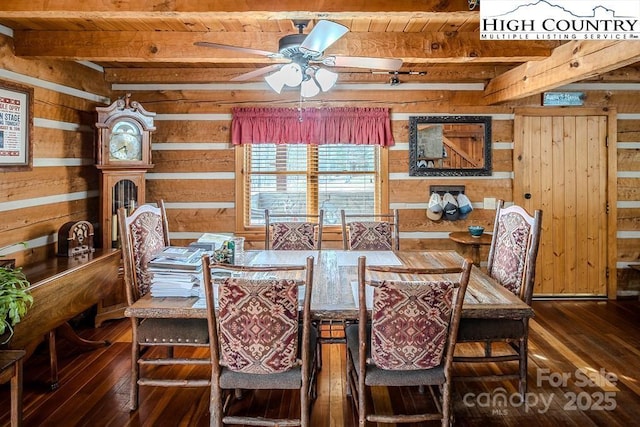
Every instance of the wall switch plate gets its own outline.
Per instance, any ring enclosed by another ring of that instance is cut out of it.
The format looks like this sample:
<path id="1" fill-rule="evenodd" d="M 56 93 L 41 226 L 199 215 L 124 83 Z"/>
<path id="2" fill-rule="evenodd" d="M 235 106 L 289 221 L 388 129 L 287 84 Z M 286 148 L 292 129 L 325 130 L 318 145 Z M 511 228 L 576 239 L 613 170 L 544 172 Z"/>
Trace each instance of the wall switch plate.
<path id="1" fill-rule="evenodd" d="M 483 208 L 487 210 L 495 210 L 496 208 L 497 203 L 496 198 L 484 198 L 484 204 Z"/>

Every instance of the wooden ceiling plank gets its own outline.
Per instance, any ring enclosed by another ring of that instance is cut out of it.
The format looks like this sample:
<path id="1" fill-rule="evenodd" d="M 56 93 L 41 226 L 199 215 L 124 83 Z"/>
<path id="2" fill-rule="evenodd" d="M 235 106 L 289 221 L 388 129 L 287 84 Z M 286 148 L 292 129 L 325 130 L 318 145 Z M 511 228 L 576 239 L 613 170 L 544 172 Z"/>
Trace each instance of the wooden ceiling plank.
<path id="1" fill-rule="evenodd" d="M 414 0 L 374 1 L 349 0 L 312 2 L 307 0 L 289 0 L 285 2 L 263 1 L 211 0 L 207 1 L 177 0 L 159 2 L 155 0 L 136 0 L 120 1 L 88 0 L 79 1 L 75 0 L 12 0 L 1 6 L 5 12 L 30 12 L 34 18 L 36 13 L 61 13 L 66 14 L 83 12 L 87 13 L 96 12 L 124 13 L 128 12 L 141 13 L 252 13 L 259 11 L 266 14 L 280 13 L 284 10 L 289 11 L 305 11 L 319 13 L 328 13 L 345 11 L 357 11 L 364 13 L 392 11 L 399 12 L 422 12 L 426 11 L 437 12 L 469 12 L 467 0 L 422 0 L 418 2 Z"/>
<path id="2" fill-rule="evenodd" d="M 427 24 L 428 20 L 427 18 L 413 18 L 408 21 L 406 28 L 405 26 L 404 32 L 422 32 Z"/>
<path id="3" fill-rule="evenodd" d="M 391 18 L 388 25 L 386 29 L 387 32 L 403 32 L 405 31 L 408 24 L 407 20 L 403 18 Z"/>
<path id="4" fill-rule="evenodd" d="M 347 25 L 350 30 L 350 32 L 368 32 L 371 24 L 371 19 L 369 18 L 357 18 L 359 19 L 355 19 L 351 20 L 350 25 Z M 344 22 L 343 25 L 345 25 Z"/>
<path id="5" fill-rule="evenodd" d="M 627 43 L 619 41 L 572 41 L 555 49 L 551 56 L 544 60 L 527 63 L 514 68 L 491 80 L 485 89 L 483 99 L 484 103 L 489 105 L 521 98 L 546 91 L 567 84 L 608 72 L 640 61 L 640 43 Z"/>
<path id="6" fill-rule="evenodd" d="M 256 20 L 256 21 L 259 26 L 261 31 L 264 32 L 281 32 L 283 29 L 280 27 L 279 20 L 271 20 L 259 19 L 261 20 Z"/>
<path id="7" fill-rule="evenodd" d="M 386 32 L 388 27 L 391 20 L 390 18 L 372 18 L 369 27 L 369 32 L 379 33 L 382 32 Z"/>

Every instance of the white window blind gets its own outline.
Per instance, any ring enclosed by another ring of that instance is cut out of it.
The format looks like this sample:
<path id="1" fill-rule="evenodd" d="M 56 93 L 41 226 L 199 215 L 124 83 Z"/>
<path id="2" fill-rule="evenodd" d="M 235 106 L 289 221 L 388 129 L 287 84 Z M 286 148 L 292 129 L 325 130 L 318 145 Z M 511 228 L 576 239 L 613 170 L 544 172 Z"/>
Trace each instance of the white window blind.
<path id="1" fill-rule="evenodd" d="M 340 224 L 340 210 L 344 209 L 349 213 L 376 213 L 379 209 L 380 190 L 379 179 L 379 147 L 371 145 L 331 144 L 323 145 L 288 144 L 246 144 L 245 149 L 245 186 L 246 225 L 264 225 L 264 210 L 268 209 L 274 213 L 300 213 L 317 214 L 320 208 L 324 210 L 325 224 Z"/>

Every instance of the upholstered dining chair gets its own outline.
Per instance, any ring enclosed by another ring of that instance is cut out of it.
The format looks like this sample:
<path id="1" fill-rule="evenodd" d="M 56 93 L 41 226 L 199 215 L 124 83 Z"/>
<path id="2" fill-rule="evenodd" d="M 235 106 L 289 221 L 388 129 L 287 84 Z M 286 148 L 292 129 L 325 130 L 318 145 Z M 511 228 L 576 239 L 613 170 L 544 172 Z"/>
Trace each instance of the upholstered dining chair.
<path id="1" fill-rule="evenodd" d="M 324 211 L 320 210 L 318 214 L 297 213 L 276 214 L 265 209 L 265 250 L 320 250 L 322 243 L 322 235 L 324 215 Z"/>
<path id="2" fill-rule="evenodd" d="M 209 348 L 207 319 L 131 318 L 132 331 L 130 409 L 136 410 L 139 403 L 139 386 L 186 387 L 209 387 L 209 378 L 195 379 L 178 378 L 152 374 L 153 370 L 148 367 L 170 366 L 190 364 L 199 365 L 210 365 L 210 358 L 174 358 L 174 346 Z M 158 208 L 150 205 L 141 205 L 129 217 L 124 207 L 118 210 L 118 221 L 120 232 L 124 277 L 128 304 L 131 305 L 150 291 L 152 274 L 148 269 L 148 263 L 154 256 L 169 244 L 167 221 L 163 201 L 158 201 Z M 166 347 L 166 352 L 163 357 L 150 350 L 155 347 Z"/>
<path id="3" fill-rule="evenodd" d="M 536 263 L 541 231 L 542 211 L 537 209 L 531 217 L 522 207 L 515 205 L 505 208 L 501 199 L 496 210 L 493 235 L 489 253 L 487 269 L 488 274 L 508 290 L 519 296 L 526 304 L 531 305 L 535 277 Z M 527 389 L 528 351 L 528 317 L 519 319 L 462 319 L 457 342 L 484 344 L 484 351 L 482 355 L 458 355 L 454 357 L 454 362 L 483 363 L 518 362 L 518 369 L 515 374 L 507 368 L 507 372 L 482 375 L 457 376 L 457 380 L 487 381 L 518 380 L 519 393 L 524 397 Z M 494 344 L 501 342 L 507 344 L 509 353 L 494 351 Z"/>
<path id="4" fill-rule="evenodd" d="M 348 214 L 345 210 L 341 210 L 341 218 L 343 250 L 399 250 L 399 217 L 398 212 L 395 208 L 390 214 Z"/>
<path id="5" fill-rule="evenodd" d="M 212 264 L 208 255 L 204 255 L 202 260 L 207 309 L 212 370 L 211 375 L 210 425 L 217 427 L 227 424 L 241 424 L 259 426 L 308 426 L 312 402 L 315 397 L 315 359 L 314 354 L 316 335 L 311 323 L 310 303 L 313 284 L 314 257 L 308 257 L 304 266 L 271 266 L 259 267 Z M 260 389 L 299 389 L 300 413 L 286 418 L 265 418 L 263 414 L 254 416 L 243 411 L 242 405 L 232 405 L 236 390 L 255 390 Z M 211 268 L 226 268 L 236 272 L 216 283 L 212 281 Z M 232 414 L 233 406 L 241 407 Z M 217 298 L 213 287 L 217 285 Z"/>
<path id="6" fill-rule="evenodd" d="M 452 361 L 464 297 L 469 279 L 472 261 L 466 259 L 458 268 L 442 269 L 426 269 L 393 266 L 383 267 L 366 266 L 366 256 L 358 259 L 358 324 L 350 325 L 346 328 L 347 348 L 347 391 L 351 396 L 358 413 L 359 426 L 364 427 L 367 422 L 392 423 L 417 423 L 440 419 L 443 426 L 448 426 L 452 419 L 451 385 Z M 368 388 L 376 386 L 396 387 L 405 386 L 429 387 L 438 412 L 425 410 L 421 413 L 405 413 L 387 414 L 375 413 L 370 407 L 367 395 Z M 373 287 L 372 301 L 367 305 L 367 287 Z M 395 273 L 390 278 L 384 279 L 385 273 Z M 373 274 L 383 274 L 379 277 L 372 278 Z M 367 314 L 371 307 L 371 317 Z"/>

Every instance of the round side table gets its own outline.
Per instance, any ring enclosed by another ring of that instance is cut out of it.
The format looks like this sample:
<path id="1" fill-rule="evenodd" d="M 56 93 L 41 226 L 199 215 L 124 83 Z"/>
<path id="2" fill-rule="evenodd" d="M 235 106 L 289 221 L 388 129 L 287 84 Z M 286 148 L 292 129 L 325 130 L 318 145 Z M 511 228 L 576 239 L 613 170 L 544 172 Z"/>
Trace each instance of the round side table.
<path id="1" fill-rule="evenodd" d="M 465 231 L 458 232 L 453 232 L 449 234 L 449 238 L 453 241 L 461 245 L 470 247 L 472 252 L 472 257 L 473 261 L 476 266 L 480 266 L 480 246 L 486 245 L 490 245 L 492 240 L 492 235 L 485 233 L 478 237 L 473 237 L 469 232 Z"/>

